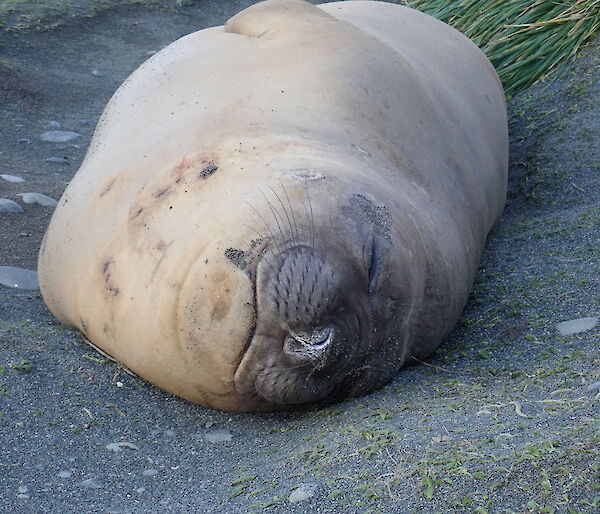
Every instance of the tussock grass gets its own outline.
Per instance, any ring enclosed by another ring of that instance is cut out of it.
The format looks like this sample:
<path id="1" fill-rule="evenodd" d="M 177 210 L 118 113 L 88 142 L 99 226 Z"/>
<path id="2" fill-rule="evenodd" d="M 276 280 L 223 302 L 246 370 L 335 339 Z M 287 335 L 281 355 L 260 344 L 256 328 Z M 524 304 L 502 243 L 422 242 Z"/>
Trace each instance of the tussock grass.
<path id="1" fill-rule="evenodd" d="M 509 97 L 525 89 L 543 77 L 565 65 L 584 43 L 600 33 L 600 0 L 411 0 L 407 5 L 427 13 L 449 24 L 473 40 L 487 55 L 496 68 Z"/>

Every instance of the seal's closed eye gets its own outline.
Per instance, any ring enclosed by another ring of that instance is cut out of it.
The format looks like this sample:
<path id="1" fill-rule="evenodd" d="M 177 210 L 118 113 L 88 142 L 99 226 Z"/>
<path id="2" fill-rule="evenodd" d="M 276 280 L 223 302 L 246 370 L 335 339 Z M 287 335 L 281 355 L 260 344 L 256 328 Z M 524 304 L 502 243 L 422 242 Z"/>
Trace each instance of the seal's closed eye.
<path id="1" fill-rule="evenodd" d="M 367 265 L 369 280 L 369 295 L 373 295 L 376 291 L 383 270 L 384 260 L 384 254 L 388 251 L 389 243 L 376 235 L 370 235 L 370 236 L 365 246 L 367 250 L 366 256 L 367 258 Z"/>

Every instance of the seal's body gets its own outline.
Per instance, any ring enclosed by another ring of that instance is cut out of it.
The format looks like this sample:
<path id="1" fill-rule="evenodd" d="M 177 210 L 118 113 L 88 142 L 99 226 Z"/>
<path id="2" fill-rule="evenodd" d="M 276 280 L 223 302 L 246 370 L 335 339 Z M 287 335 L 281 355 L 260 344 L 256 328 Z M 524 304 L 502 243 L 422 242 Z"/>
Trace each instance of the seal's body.
<path id="1" fill-rule="evenodd" d="M 411 9 L 381 2 L 343 2 L 314 6 L 298 0 L 271 0 L 242 11 L 225 25 L 196 32 L 177 41 L 144 63 L 118 90 L 104 112 L 83 165 L 66 190 L 53 217 L 40 253 L 39 272 L 42 291 L 50 310 L 64 323 L 79 328 L 90 340 L 143 377 L 166 390 L 203 405 L 230 410 L 256 410 L 365 393 L 389 381 L 403 364 L 429 355 L 454 326 L 466 302 L 487 233 L 501 213 L 506 195 L 507 133 L 504 94 L 491 64 L 469 40 L 443 23 Z"/>

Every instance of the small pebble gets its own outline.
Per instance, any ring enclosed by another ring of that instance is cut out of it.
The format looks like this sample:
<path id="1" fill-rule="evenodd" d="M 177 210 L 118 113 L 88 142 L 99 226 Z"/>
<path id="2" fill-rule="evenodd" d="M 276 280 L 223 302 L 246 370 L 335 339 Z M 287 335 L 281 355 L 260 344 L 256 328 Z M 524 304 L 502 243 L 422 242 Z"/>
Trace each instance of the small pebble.
<path id="1" fill-rule="evenodd" d="M 52 128 L 55 129 L 59 129 L 61 128 L 61 124 L 57 121 L 51 121 L 47 124 Z"/>
<path id="2" fill-rule="evenodd" d="M 144 487 L 140 487 L 136 489 L 136 492 L 140 494 L 144 492 L 145 492 L 146 488 Z"/>
<path id="3" fill-rule="evenodd" d="M 230 441 L 233 437 L 232 433 L 226 430 L 214 430 L 216 431 L 208 432 L 205 436 L 206 440 L 212 443 L 217 443 L 226 442 Z"/>
<path id="4" fill-rule="evenodd" d="M 121 453 L 123 448 L 127 448 L 135 450 L 139 450 L 139 449 L 135 444 L 128 442 L 114 442 L 107 445 L 106 444 L 106 449 L 107 449 L 116 453 Z"/>
<path id="5" fill-rule="evenodd" d="M 94 478 L 90 478 L 81 482 L 80 485 L 85 488 L 93 489 L 97 489 L 104 488 L 102 484 L 98 479 Z"/>
<path id="6" fill-rule="evenodd" d="M 122 382 L 118 381 L 117 383 L 116 381 L 116 386 L 120 388 L 124 386 L 124 384 Z"/>
<path id="7" fill-rule="evenodd" d="M 100 77 L 104 76 L 104 73 L 101 71 L 97 69 L 93 69 L 91 73 L 92 73 L 92 75 L 96 77 Z"/>
<path id="8" fill-rule="evenodd" d="M 142 473 L 143 476 L 157 476 L 159 473 L 160 472 L 156 469 L 153 468 L 145 470 Z"/>
<path id="9" fill-rule="evenodd" d="M 13 213 L 20 214 L 24 212 L 21 206 L 15 202 L 11 200 L 3 198 L 0 198 L 0 213 Z"/>
<path id="10" fill-rule="evenodd" d="M 20 196 L 23 202 L 27 204 L 31 204 L 36 203 L 42 206 L 47 207 L 55 207 L 58 203 L 56 200 L 46 195 L 40 193 L 30 192 L 25 193 L 19 193 L 18 196 Z"/>
<path id="11" fill-rule="evenodd" d="M 27 494 L 19 493 L 21 494 L 17 494 L 17 498 L 22 499 L 28 499 L 31 497 Z"/>
<path id="12" fill-rule="evenodd" d="M 295 503 L 307 500 L 308 499 L 315 495 L 318 487 L 316 484 L 303 484 L 297 488 L 289 495 L 288 499 L 291 503 Z"/>
<path id="13" fill-rule="evenodd" d="M 61 164 L 69 164 L 69 162 L 68 158 L 64 157 L 57 157 L 53 156 L 45 159 L 46 162 Z"/>
<path id="14" fill-rule="evenodd" d="M 26 138 L 21 138 L 17 141 L 20 143 L 29 143 L 31 142 L 30 139 Z"/>
<path id="15" fill-rule="evenodd" d="M 556 327 L 560 334 L 564 336 L 568 336 L 590 330 L 594 328 L 598 323 L 599 319 L 596 317 L 584 317 L 586 318 L 581 318 L 558 323 Z"/>
<path id="16" fill-rule="evenodd" d="M 0 174 L 0 178 L 12 183 L 20 183 L 25 182 L 25 179 L 21 178 L 22 177 L 6 174 Z"/>
<path id="17" fill-rule="evenodd" d="M 41 134 L 40 137 L 43 141 L 55 143 L 65 143 L 73 140 L 81 136 L 79 133 L 68 131 L 51 130 Z"/>
<path id="18" fill-rule="evenodd" d="M 586 387 L 587 392 L 588 391 L 600 391 L 600 381 L 595 382 L 591 383 Z"/>
<path id="19" fill-rule="evenodd" d="M 57 473 L 57 477 L 62 478 L 64 479 L 69 478 L 73 475 L 72 474 L 69 470 L 63 470 Z"/>
<path id="20" fill-rule="evenodd" d="M 504 433 L 499 433 L 497 436 L 497 438 L 512 438 L 516 437 L 514 435 L 507 432 L 502 432 Z"/>
<path id="21" fill-rule="evenodd" d="M 18 489 L 18 493 L 23 494 L 25 494 L 29 492 L 28 486 L 19 486 Z"/>
<path id="22" fill-rule="evenodd" d="M 0 266 L 0 284 L 17 289 L 21 289 L 34 290 L 39 288 L 39 285 L 36 272 L 34 271 L 12 266 Z"/>

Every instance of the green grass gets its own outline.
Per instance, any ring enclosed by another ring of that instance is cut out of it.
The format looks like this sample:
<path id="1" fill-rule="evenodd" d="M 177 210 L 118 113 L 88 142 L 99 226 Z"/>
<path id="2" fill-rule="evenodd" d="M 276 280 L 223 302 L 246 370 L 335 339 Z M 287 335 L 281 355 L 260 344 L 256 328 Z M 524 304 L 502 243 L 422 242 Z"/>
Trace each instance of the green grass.
<path id="1" fill-rule="evenodd" d="M 494 64 L 509 97 L 525 89 L 550 73 L 564 66 L 583 44 L 600 33 L 600 0 L 413 0 L 408 2 L 410 6 L 432 15 L 456 28 L 478 44 Z"/>

